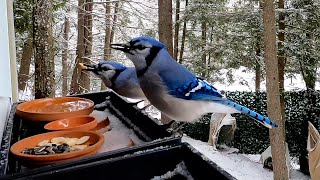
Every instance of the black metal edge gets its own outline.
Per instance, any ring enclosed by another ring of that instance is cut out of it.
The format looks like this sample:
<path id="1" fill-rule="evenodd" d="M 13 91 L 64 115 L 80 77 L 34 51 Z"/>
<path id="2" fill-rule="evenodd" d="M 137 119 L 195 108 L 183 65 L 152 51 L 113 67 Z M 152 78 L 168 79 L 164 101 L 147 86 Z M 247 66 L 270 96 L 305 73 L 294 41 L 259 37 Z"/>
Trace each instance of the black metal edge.
<path id="1" fill-rule="evenodd" d="M 94 155 L 95 156 L 85 157 L 81 159 L 72 160 L 62 163 L 50 165 L 28 170 L 28 171 L 10 174 L 2 176 L 0 176 L 0 179 L 4 178 L 5 179 L 13 179 L 30 176 L 37 174 L 45 173 L 49 171 L 57 171 L 65 168 L 79 166 L 89 164 L 95 162 L 111 159 L 114 159 L 121 156 L 130 156 L 135 153 L 140 151 L 144 151 L 160 147 L 167 148 L 177 146 L 181 144 L 181 138 L 172 138 L 168 139 L 165 139 L 161 141 L 158 141 L 150 142 L 136 146 L 135 146 L 128 148 L 124 148 L 112 151 L 102 153 Z"/>
<path id="2" fill-rule="evenodd" d="M 3 134 L 1 142 L 0 152 L 0 175 L 6 174 L 5 173 L 7 168 L 8 162 L 8 158 L 10 151 L 12 135 L 12 131 L 14 122 L 14 118 L 17 104 L 13 104 L 8 118 L 6 122 L 5 123 Z"/>
<path id="3" fill-rule="evenodd" d="M 96 168 L 101 166 L 105 167 L 114 165 L 116 163 L 123 164 L 129 160 L 138 163 L 143 163 L 143 159 L 149 156 L 154 159 L 159 157 L 158 155 L 165 153 L 168 153 L 175 156 L 174 162 L 171 161 L 173 159 L 165 159 L 170 161 L 170 167 L 163 168 L 162 173 L 166 173 L 168 170 L 172 170 L 177 163 L 184 161 L 186 166 L 188 170 L 195 179 L 199 179 L 203 180 L 208 179 L 231 180 L 236 180 L 236 179 L 216 164 L 206 158 L 203 154 L 196 150 L 190 145 L 187 143 L 182 143 L 175 146 L 152 149 L 141 153 L 134 153 L 129 155 L 119 156 L 112 158 L 99 160 L 84 164 L 81 164 L 58 169 L 52 169 L 35 174 L 29 174 L 22 176 L 12 176 L 0 177 L 0 179 L 52 179 L 57 176 L 62 176 L 66 173 L 69 176 L 77 171 L 83 170 L 88 171 L 88 169 Z M 156 164 L 151 168 L 159 168 Z M 142 168 L 140 172 L 146 172 Z M 158 176 L 163 174 L 154 174 Z M 93 173 L 92 177 L 96 177 Z M 108 169 L 106 169 L 107 174 Z M 121 170 L 118 171 L 121 173 Z M 163 161 L 164 159 L 160 159 Z"/>
<path id="4" fill-rule="evenodd" d="M 81 164 L 73 166 L 68 166 L 64 168 L 53 170 L 44 171 L 40 173 L 34 174 L 30 174 L 22 176 L 14 176 L 16 177 L 10 176 L 6 176 L 0 177 L 0 180 L 7 180 L 14 179 L 12 180 L 21 179 L 32 179 L 35 177 L 41 177 L 42 180 L 43 179 L 48 179 L 41 176 L 44 176 L 57 173 L 62 173 L 70 171 L 85 169 L 86 168 L 96 166 L 94 167 L 100 166 L 106 164 L 113 163 L 119 161 L 121 161 L 127 159 L 138 158 L 142 156 L 147 156 L 154 153 L 158 153 L 163 151 L 180 150 L 181 150 L 182 146 L 181 144 L 179 145 L 168 147 L 164 147 L 159 149 L 155 149 L 151 151 L 147 151 L 143 153 L 139 153 L 121 156 L 118 156 L 113 158 L 107 159 L 103 159 L 98 161 L 94 161 L 86 164 Z"/>
<path id="5" fill-rule="evenodd" d="M 201 168 L 205 168 L 206 164 L 210 166 L 212 170 L 213 169 L 214 169 L 218 171 L 227 179 L 230 180 L 238 180 L 218 165 L 212 161 L 200 152 L 197 150 L 191 145 L 186 142 L 181 143 L 185 146 L 182 147 L 189 149 L 190 152 L 189 153 L 188 152 L 189 156 L 193 156 L 194 160 L 198 162 L 197 166 L 201 166 L 203 167 Z M 203 162 L 202 165 L 199 164 L 199 162 Z"/>

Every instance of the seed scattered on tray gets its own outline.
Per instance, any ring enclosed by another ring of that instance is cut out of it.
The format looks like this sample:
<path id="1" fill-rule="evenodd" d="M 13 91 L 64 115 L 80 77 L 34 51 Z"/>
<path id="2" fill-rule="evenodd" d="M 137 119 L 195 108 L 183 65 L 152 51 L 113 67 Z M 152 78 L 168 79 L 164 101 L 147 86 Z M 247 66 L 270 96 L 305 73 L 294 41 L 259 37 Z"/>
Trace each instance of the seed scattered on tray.
<path id="1" fill-rule="evenodd" d="M 88 141 L 90 137 L 88 136 L 84 136 L 80 138 L 74 138 L 58 137 L 52 138 L 51 141 L 47 140 L 44 140 L 38 143 L 38 146 L 33 148 L 27 148 L 21 152 L 21 153 L 33 155 L 45 155 L 60 154 L 84 149 L 88 147 L 88 145 L 84 145 L 84 143 Z"/>

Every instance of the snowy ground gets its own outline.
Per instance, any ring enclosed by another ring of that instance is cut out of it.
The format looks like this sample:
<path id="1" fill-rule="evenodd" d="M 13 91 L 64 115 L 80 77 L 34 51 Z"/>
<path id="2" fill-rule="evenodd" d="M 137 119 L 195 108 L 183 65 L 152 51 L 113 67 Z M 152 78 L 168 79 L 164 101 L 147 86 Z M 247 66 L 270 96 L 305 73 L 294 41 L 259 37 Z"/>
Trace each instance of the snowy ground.
<path id="1" fill-rule="evenodd" d="M 227 69 L 220 70 L 219 72 L 220 76 L 218 77 L 223 81 L 219 82 L 216 82 L 212 83 L 218 90 L 222 91 L 255 91 L 255 73 L 252 71 L 248 70 L 248 68 L 241 66 L 240 68 L 236 69 L 231 68 Z M 291 76 L 287 75 L 286 74 L 284 83 L 285 89 L 285 91 L 301 90 L 305 90 L 306 88 L 304 81 L 301 75 L 299 74 L 295 74 Z M 261 90 L 265 91 L 266 89 L 266 80 L 263 80 L 260 85 L 261 86 Z M 228 80 L 227 75 L 228 74 L 232 74 L 233 76 L 233 81 L 232 82 Z M 320 88 L 320 84 L 317 80 L 315 89 L 319 90 Z"/>
<path id="2" fill-rule="evenodd" d="M 209 159 L 214 162 L 233 176 L 239 180 L 273 180 L 273 172 L 267 169 L 263 168 L 263 165 L 259 162 L 260 156 L 259 154 L 244 154 L 232 153 L 235 151 L 217 151 L 213 150 L 212 146 L 210 146 L 205 142 L 199 141 L 186 136 L 185 135 L 182 139 L 183 142 L 187 142 Z M 291 163 L 290 180 L 310 180 L 310 177 L 305 175 L 296 169 L 299 169 L 299 164 L 298 166 L 293 160 Z M 153 107 L 146 108 L 146 110 L 149 115 L 157 119 L 160 119 L 160 112 Z M 144 102 L 139 103 L 138 107 L 141 108 L 144 106 Z M 133 102 L 136 100 L 128 99 L 129 101 Z"/>
<path id="3" fill-rule="evenodd" d="M 239 180 L 273 180 L 273 175 L 272 171 L 263 168 L 263 164 L 259 163 L 260 155 L 255 155 L 239 154 L 233 153 L 229 151 L 224 152 L 218 151 L 213 150 L 211 146 L 204 142 L 190 138 L 191 137 L 184 136 L 182 139 L 183 142 L 187 142 L 204 155 L 212 161 L 218 165 L 233 176 Z M 310 177 L 303 174 L 296 169 L 292 169 L 290 175 L 290 180 L 310 180 Z"/>

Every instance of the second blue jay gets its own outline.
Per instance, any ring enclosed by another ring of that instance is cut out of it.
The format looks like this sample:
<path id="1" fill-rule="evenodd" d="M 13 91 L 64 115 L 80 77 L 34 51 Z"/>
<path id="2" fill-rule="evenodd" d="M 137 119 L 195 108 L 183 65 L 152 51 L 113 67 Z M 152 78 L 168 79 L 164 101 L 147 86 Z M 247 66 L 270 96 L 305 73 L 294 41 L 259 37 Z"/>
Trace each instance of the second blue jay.
<path id="1" fill-rule="evenodd" d="M 196 120 L 206 113 L 224 113 L 228 114 L 235 113 L 243 113 L 256 120 L 269 128 L 277 125 L 268 118 L 234 102 L 222 96 L 218 90 L 204 80 L 197 77 L 182 65 L 176 62 L 167 51 L 164 44 L 150 37 L 143 36 L 132 39 L 130 42 L 123 44 L 112 44 L 111 48 L 123 51 L 130 60 L 134 63 L 141 88 L 149 101 L 153 105 L 163 113 L 172 119 L 177 121 L 192 122 Z"/>
<path id="2" fill-rule="evenodd" d="M 126 97 L 136 99 L 140 99 L 145 100 L 146 98 L 143 92 L 140 87 L 138 79 L 136 75 L 136 72 L 134 67 L 127 67 L 122 65 L 122 64 L 112 61 L 103 61 L 96 64 L 83 64 L 84 68 L 83 70 L 92 72 L 103 81 L 106 86 L 107 87 L 113 90 L 120 95 Z"/>

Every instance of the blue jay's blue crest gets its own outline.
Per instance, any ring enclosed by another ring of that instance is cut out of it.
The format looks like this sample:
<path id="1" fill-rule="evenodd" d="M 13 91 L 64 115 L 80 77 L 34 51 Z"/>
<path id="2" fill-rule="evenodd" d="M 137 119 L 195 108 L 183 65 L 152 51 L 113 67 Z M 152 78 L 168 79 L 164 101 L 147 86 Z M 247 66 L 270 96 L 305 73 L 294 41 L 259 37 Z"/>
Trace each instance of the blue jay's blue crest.
<path id="1" fill-rule="evenodd" d="M 134 44 L 141 41 L 145 41 L 148 42 L 153 46 L 161 48 L 166 48 L 166 46 L 162 43 L 153 38 L 146 36 L 141 36 L 136 38 L 135 38 L 130 41 L 130 44 Z"/>
<path id="2" fill-rule="evenodd" d="M 122 71 L 126 69 L 127 68 L 123 65 L 117 62 L 113 61 L 101 61 L 103 62 L 99 62 L 99 64 L 100 66 L 104 64 L 109 64 L 115 68 L 117 70 L 118 70 Z"/>

